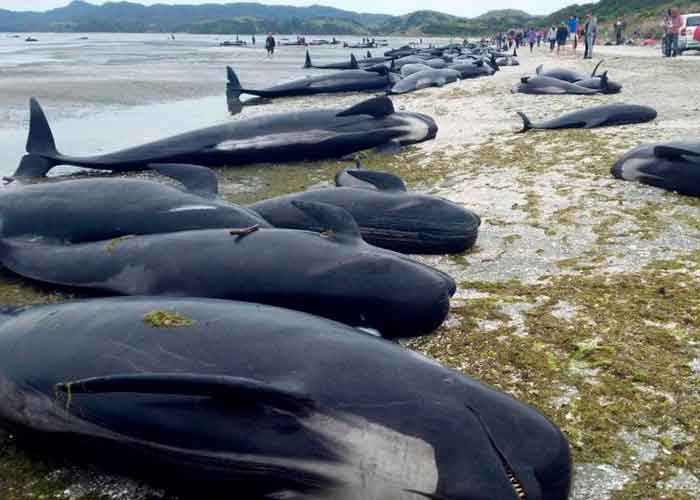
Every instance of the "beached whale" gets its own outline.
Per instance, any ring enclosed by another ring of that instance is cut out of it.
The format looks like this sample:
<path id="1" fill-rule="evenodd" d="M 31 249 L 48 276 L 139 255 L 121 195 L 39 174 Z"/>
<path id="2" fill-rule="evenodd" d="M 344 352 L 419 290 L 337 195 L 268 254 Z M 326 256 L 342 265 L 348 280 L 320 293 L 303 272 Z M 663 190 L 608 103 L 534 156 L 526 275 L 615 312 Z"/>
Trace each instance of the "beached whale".
<path id="1" fill-rule="evenodd" d="M 473 62 L 458 62 L 449 66 L 449 68 L 459 72 L 461 79 L 477 78 L 483 76 L 489 76 L 494 74 L 495 72 L 490 65 L 486 64 L 481 60 Z"/>
<path id="2" fill-rule="evenodd" d="M 89 157 L 77 157 L 62 154 L 58 152 L 46 118 L 38 102 L 32 98 L 30 102 L 31 115 L 27 151 L 15 173 L 16 176 L 43 176 L 55 165 L 65 164 L 89 168 L 119 171 L 143 170 L 151 163 L 189 163 L 208 166 L 220 166 L 267 162 L 283 162 L 341 157 L 356 152 L 381 146 L 407 145 L 433 139 L 437 132 L 437 125 L 432 118 L 418 113 L 396 112 L 390 99 L 385 96 L 367 100 L 346 109 L 325 109 L 298 111 L 237 120 L 220 125 L 193 131 L 113 153 Z"/>
<path id="3" fill-rule="evenodd" d="M 204 484 L 210 498 L 260 499 L 373 500 L 473 499 L 489 497 L 495 499 L 566 500 L 573 473 L 568 445 L 562 433 L 535 409 L 407 349 L 331 321 L 288 310 L 238 302 L 182 298 L 127 297 L 45 305 L 3 314 L 0 318 L 0 422 L 20 438 L 41 444 L 48 451 L 144 479 L 175 493 L 191 490 L 201 493 Z"/>
<path id="4" fill-rule="evenodd" d="M 397 59 L 392 62 L 392 66 L 396 71 L 400 71 L 402 67 L 408 64 L 424 64 L 427 60 L 426 58 L 415 55 L 411 55 L 403 57 Z"/>
<path id="5" fill-rule="evenodd" d="M 565 94 L 576 95 L 594 95 L 602 92 L 607 82 L 607 77 L 602 78 L 601 83 L 601 89 L 595 89 L 583 87 L 576 84 L 555 78 L 544 76 L 537 76 L 535 77 L 522 77 L 520 83 L 513 87 L 511 91 L 514 93 L 520 93 L 540 95 L 561 95 Z"/>
<path id="6" fill-rule="evenodd" d="M 337 187 L 347 187 L 378 190 L 375 180 L 366 181 L 353 174 L 359 171 L 368 171 L 363 169 L 360 162 L 358 161 L 355 168 L 348 168 L 338 171 L 333 179 Z M 398 176 L 384 172 L 377 172 L 382 178 L 381 183 L 382 189 L 395 192 L 400 191 L 406 192 L 407 188 L 402 179 Z"/>
<path id="7" fill-rule="evenodd" d="M 307 69 L 311 68 L 322 69 L 351 70 L 359 68 L 359 64 L 353 53 L 351 54 L 349 61 L 345 62 L 332 63 L 320 65 L 315 65 L 312 63 L 309 51 L 307 49 L 305 63 L 303 67 Z"/>
<path id="8" fill-rule="evenodd" d="M 246 94 L 265 99 L 331 93 L 373 91 L 385 90 L 393 84 L 394 80 L 385 66 L 378 67 L 371 70 L 351 70 L 313 77 L 305 77 L 262 89 L 250 89 L 242 86 L 234 70 L 229 66 L 227 70 L 227 98 L 231 101 L 240 101 L 241 94 Z M 235 110 L 235 103 L 229 102 L 229 107 L 233 105 Z"/>
<path id="9" fill-rule="evenodd" d="M 686 195 L 700 197 L 700 142 L 675 142 L 639 146 L 624 154 L 614 165 L 611 170 L 612 175 L 619 179 L 634 181 Z"/>
<path id="10" fill-rule="evenodd" d="M 298 200 L 329 204 L 347 210 L 357 222 L 363 239 L 369 244 L 399 252 L 413 254 L 452 254 L 464 252 L 472 247 L 476 242 L 481 221 L 478 215 L 452 202 L 438 197 L 406 192 L 404 183 L 393 175 L 367 170 L 347 170 L 345 175 L 372 185 L 376 189 L 360 189 L 352 187 L 340 187 L 328 189 L 319 189 L 277 197 L 252 204 L 250 208 L 276 227 L 302 230 L 321 231 L 318 221 L 293 207 L 292 200 Z"/>
<path id="11" fill-rule="evenodd" d="M 533 124 L 524 113 L 518 112 L 523 121 L 523 132 L 534 129 L 590 128 L 648 122 L 654 120 L 657 116 L 657 112 L 652 108 L 646 106 L 615 103 L 614 104 L 592 107 L 573 112 L 551 120 Z"/>
<path id="12" fill-rule="evenodd" d="M 313 313 L 352 325 L 374 328 L 387 337 L 409 337 L 430 333 L 443 322 L 449 310 L 449 299 L 455 290 L 455 282 L 441 272 L 396 253 L 373 247 L 363 241 L 357 224 L 349 213 L 338 207 L 311 202 L 293 201 L 294 207 L 312 218 L 320 232 L 259 228 L 229 230 L 218 229 L 127 237 L 92 243 L 65 245 L 19 239 L 0 239 L 0 261 L 10 270 L 25 277 L 48 283 L 94 289 L 124 295 L 155 295 L 205 297 L 265 303 Z"/>
<path id="13" fill-rule="evenodd" d="M 430 87 L 441 87 L 447 84 L 455 82 L 460 79 L 460 72 L 453 69 L 430 69 L 417 72 L 397 82 L 388 92 L 390 94 L 403 94 Z"/>
<path id="14" fill-rule="evenodd" d="M 590 76 L 585 75 L 576 71 L 564 68 L 557 68 L 545 70 L 542 64 L 536 68 L 536 74 L 540 76 L 553 78 L 573 83 L 595 77 L 598 69 L 604 61 L 602 59 L 595 67 Z"/>
<path id="15" fill-rule="evenodd" d="M 587 88 L 597 90 L 604 94 L 614 94 L 622 91 L 622 85 L 609 79 L 606 72 L 599 76 L 595 76 L 577 81 L 576 85 Z"/>
<path id="16" fill-rule="evenodd" d="M 407 64 L 401 67 L 400 73 L 402 78 L 405 78 L 415 73 L 423 71 L 430 70 L 430 67 L 422 63 L 413 63 L 411 64 Z"/>
<path id="17" fill-rule="evenodd" d="M 97 178 L 49 182 L 18 187 L 12 185 L 0 191 L 0 237 L 21 237 L 71 243 L 93 242 L 127 236 L 215 228 L 271 227 L 269 223 L 253 210 L 217 199 L 218 185 L 216 176 L 210 169 L 189 165 L 152 165 L 153 169 L 184 184 L 185 190 L 166 184 L 137 178 Z"/>

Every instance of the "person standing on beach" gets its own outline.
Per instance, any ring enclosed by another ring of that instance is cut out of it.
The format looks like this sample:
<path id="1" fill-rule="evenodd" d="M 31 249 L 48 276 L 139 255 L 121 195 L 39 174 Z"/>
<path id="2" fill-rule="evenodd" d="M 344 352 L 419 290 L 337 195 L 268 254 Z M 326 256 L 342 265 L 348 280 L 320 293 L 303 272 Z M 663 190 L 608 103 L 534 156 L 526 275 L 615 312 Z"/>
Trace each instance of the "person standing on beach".
<path id="1" fill-rule="evenodd" d="M 683 22 L 678 8 L 671 8 L 670 25 L 670 38 L 668 52 L 669 50 L 669 56 L 676 57 L 679 53 L 679 37 Z"/>
<path id="2" fill-rule="evenodd" d="M 557 56 L 559 56 L 562 47 L 566 48 L 566 44 L 568 36 L 568 28 L 562 22 L 556 31 L 557 52 Z"/>
<path id="3" fill-rule="evenodd" d="M 266 48 L 268 56 L 268 57 L 272 57 L 274 54 L 275 49 L 276 45 L 276 41 L 272 34 L 273 33 L 268 33 L 266 40 Z"/>
<path id="4" fill-rule="evenodd" d="M 553 52 L 555 47 L 557 34 L 557 30 L 555 26 L 551 26 L 551 27 L 548 33 L 548 39 L 550 46 L 550 52 Z"/>
<path id="5" fill-rule="evenodd" d="M 577 16 L 571 16 L 568 22 L 568 29 L 569 33 L 572 37 L 572 48 L 575 54 L 577 48 L 578 38 L 579 24 Z"/>
<path id="6" fill-rule="evenodd" d="M 593 47 L 595 43 L 597 35 L 597 19 L 590 13 L 586 15 L 586 22 L 584 26 L 585 50 L 584 59 L 591 59 L 593 56 Z"/>
<path id="7" fill-rule="evenodd" d="M 535 44 L 538 40 L 538 36 L 534 29 L 530 28 L 528 32 L 528 40 L 530 48 L 530 52 L 532 53 L 534 49 Z"/>

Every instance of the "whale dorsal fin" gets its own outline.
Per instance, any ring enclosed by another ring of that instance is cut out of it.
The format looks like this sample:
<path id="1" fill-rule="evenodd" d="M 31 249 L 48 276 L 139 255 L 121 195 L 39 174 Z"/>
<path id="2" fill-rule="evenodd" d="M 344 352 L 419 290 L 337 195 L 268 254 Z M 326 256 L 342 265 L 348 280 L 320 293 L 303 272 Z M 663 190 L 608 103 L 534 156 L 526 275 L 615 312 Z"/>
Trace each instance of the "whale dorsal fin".
<path id="1" fill-rule="evenodd" d="M 206 397 L 223 401 L 234 401 L 238 403 L 262 404 L 289 411 L 304 412 L 316 406 L 310 397 L 303 393 L 278 387 L 267 383 L 252 379 L 217 375 L 206 375 L 175 373 L 145 373 L 117 375 L 79 380 L 56 384 L 55 389 L 57 393 L 65 393 L 69 395 L 84 394 L 133 393 Z"/>
<path id="2" fill-rule="evenodd" d="M 342 208 L 324 203 L 295 200 L 291 204 L 303 212 L 309 217 L 316 221 L 321 228 L 321 233 L 330 239 L 336 240 L 343 243 L 358 243 L 362 241 L 360 230 L 355 220 L 349 212 Z"/>
<path id="3" fill-rule="evenodd" d="M 305 61 L 304 68 L 312 68 L 313 66 L 308 48 L 306 52 L 306 57 Z"/>
<path id="4" fill-rule="evenodd" d="M 406 186 L 402 179 L 395 175 L 383 172 L 364 170 L 348 170 L 347 173 L 351 176 L 357 179 L 371 184 L 381 191 L 394 192 L 406 192 L 407 190 Z"/>
<path id="5" fill-rule="evenodd" d="M 393 114 L 395 111 L 392 100 L 385 96 L 380 96 L 364 101 L 336 115 L 340 117 L 359 115 L 369 115 L 377 118 L 381 118 Z"/>
<path id="6" fill-rule="evenodd" d="M 536 69 L 536 74 L 538 75 L 542 73 L 543 69 L 543 65 L 539 65 Z"/>
<path id="7" fill-rule="evenodd" d="M 149 164 L 148 167 L 162 175 L 176 180 L 183 184 L 188 191 L 199 196 L 207 198 L 215 198 L 218 193 L 218 180 L 215 173 L 210 169 L 202 166 L 186 164 Z"/>
<path id="8" fill-rule="evenodd" d="M 359 64 L 354 54 L 351 54 L 350 59 L 351 68 L 353 69 L 357 69 L 359 68 Z"/>

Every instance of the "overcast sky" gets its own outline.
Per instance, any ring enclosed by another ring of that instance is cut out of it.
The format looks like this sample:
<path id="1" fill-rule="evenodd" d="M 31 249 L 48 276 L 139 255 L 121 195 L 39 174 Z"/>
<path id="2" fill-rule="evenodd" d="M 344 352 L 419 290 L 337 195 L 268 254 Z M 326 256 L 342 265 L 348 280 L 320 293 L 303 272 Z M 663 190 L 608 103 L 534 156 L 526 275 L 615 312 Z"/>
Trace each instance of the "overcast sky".
<path id="1" fill-rule="evenodd" d="M 558 9 L 577 2 L 573 0 L 481 0 L 474 1 L 464 0 L 397 0 L 379 2 L 375 0 L 267 0 L 258 3 L 305 6 L 316 4 L 331 6 L 348 10 L 376 13 L 397 14 L 404 14 L 418 10 L 430 9 L 461 16 L 470 17 L 479 15 L 489 10 L 509 8 L 524 10 L 533 14 L 547 14 Z M 46 10 L 68 4 L 69 0 L 0 0 L 0 8 L 12 10 Z M 144 4 L 164 3 L 177 4 L 231 3 L 231 0 L 130 0 Z M 90 3 L 105 3 L 104 0 L 90 0 Z"/>

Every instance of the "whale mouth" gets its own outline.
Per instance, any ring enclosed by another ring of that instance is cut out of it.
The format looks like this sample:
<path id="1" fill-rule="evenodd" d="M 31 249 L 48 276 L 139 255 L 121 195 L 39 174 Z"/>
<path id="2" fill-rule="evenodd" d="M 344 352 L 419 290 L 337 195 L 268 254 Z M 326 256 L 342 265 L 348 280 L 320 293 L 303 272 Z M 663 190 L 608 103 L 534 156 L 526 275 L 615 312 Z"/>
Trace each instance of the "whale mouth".
<path id="1" fill-rule="evenodd" d="M 519 500 L 527 500 L 528 497 L 522 484 L 518 479 L 513 471 L 504 459 L 502 459 L 502 463 L 506 471 L 506 474 Z"/>

